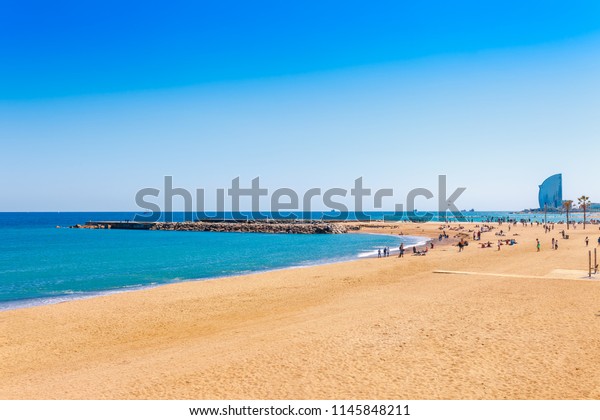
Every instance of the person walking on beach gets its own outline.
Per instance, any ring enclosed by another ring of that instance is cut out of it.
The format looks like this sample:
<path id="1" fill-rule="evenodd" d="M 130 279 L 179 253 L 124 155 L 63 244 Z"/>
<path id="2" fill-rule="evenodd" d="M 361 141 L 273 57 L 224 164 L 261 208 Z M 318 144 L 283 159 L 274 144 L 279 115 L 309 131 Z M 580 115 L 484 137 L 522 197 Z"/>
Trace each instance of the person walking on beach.
<path id="1" fill-rule="evenodd" d="M 536 243 L 537 251 L 538 252 L 540 252 L 541 246 L 539 239 L 536 239 L 537 245 Z"/>
<path id="2" fill-rule="evenodd" d="M 589 239 L 586 235 L 585 241 L 586 247 L 588 247 L 589 241 Z"/>
<path id="3" fill-rule="evenodd" d="M 551 249 L 554 249 L 555 240 L 556 239 L 552 238 L 552 245 Z"/>
<path id="4" fill-rule="evenodd" d="M 558 240 L 556 240 L 555 243 L 554 249 L 557 250 L 558 250 Z"/>
<path id="5" fill-rule="evenodd" d="M 382 254 L 381 249 L 378 249 L 378 258 L 381 258 Z"/>
<path id="6" fill-rule="evenodd" d="M 402 242 L 399 247 L 399 256 L 397 257 L 402 258 L 403 258 L 404 250 L 404 245 Z"/>

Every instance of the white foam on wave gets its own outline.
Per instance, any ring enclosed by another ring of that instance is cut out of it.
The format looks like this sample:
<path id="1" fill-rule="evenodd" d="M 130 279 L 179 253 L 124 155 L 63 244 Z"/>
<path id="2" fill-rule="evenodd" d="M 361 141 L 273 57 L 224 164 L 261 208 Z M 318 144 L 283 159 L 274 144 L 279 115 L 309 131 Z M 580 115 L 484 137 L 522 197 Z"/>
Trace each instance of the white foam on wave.
<path id="1" fill-rule="evenodd" d="M 377 246 L 374 249 L 361 251 L 357 256 L 359 258 L 370 258 L 378 256 L 378 252 L 386 246 L 390 246 L 390 255 L 399 254 L 399 247 L 401 243 L 404 243 L 405 249 L 415 246 L 417 247 L 424 246 L 432 240 L 430 238 L 415 236 L 404 235 L 400 236 L 393 235 L 379 234 L 372 234 L 374 235 L 378 235 L 390 237 L 393 237 L 399 240 L 398 244 L 394 246 L 385 245 Z"/>
<path id="2" fill-rule="evenodd" d="M 137 285 L 125 286 L 120 288 L 103 290 L 99 291 L 87 292 L 68 290 L 62 291 L 60 295 L 16 300 L 12 301 L 6 301 L 0 302 L 0 311 L 4 311 L 31 307 L 55 304 L 76 300 L 85 299 L 102 296 L 150 288 L 160 285 L 156 282 L 152 282 L 147 285 Z"/>
<path id="3" fill-rule="evenodd" d="M 377 255 L 378 251 L 378 249 L 373 249 L 375 250 L 364 251 L 359 253 L 358 256 L 360 258 L 364 258 L 373 257 Z M 381 248 L 383 248 L 382 246 Z"/>

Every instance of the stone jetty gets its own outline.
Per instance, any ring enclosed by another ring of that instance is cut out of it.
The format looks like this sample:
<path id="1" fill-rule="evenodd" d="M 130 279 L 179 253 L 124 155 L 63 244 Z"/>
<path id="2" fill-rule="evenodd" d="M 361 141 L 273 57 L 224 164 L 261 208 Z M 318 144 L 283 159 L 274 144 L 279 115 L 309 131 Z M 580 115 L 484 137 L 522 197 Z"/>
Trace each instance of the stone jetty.
<path id="1" fill-rule="evenodd" d="M 232 232 L 265 233 L 312 234 L 337 234 L 346 233 L 350 230 L 358 230 L 359 226 L 350 226 L 341 222 L 329 221 L 291 220 L 250 220 L 246 221 L 230 220 L 222 220 L 214 221 L 210 220 L 182 222 L 143 222 L 121 221 L 91 221 L 82 225 L 78 224 L 70 227 L 82 229 L 117 229 L 140 230 L 185 231 L 210 232 Z"/>

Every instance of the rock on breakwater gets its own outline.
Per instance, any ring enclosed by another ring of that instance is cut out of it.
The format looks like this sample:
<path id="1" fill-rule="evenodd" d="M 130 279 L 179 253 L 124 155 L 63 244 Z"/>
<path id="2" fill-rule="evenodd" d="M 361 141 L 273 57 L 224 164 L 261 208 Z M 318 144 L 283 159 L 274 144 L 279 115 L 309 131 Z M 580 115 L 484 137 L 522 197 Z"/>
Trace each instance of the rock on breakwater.
<path id="1" fill-rule="evenodd" d="M 84 225 L 75 225 L 70 228 L 97 229 L 118 229 L 141 230 L 184 231 L 211 232 L 233 232 L 266 233 L 311 234 L 337 234 L 346 233 L 350 230 L 359 230 L 358 226 L 351 226 L 338 222 L 311 221 L 305 220 L 250 220 L 246 221 L 226 220 L 216 221 L 204 220 L 191 222 L 155 222 L 151 223 L 133 222 L 88 222 Z"/>

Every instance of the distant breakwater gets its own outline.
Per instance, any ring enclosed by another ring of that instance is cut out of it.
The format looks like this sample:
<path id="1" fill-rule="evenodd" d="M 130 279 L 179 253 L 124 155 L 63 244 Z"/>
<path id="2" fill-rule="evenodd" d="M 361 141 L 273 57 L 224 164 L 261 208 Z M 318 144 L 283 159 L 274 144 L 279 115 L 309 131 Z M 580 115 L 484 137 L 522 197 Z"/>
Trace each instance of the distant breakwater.
<path id="1" fill-rule="evenodd" d="M 228 220 L 220 221 L 170 222 L 144 222 L 122 221 L 90 221 L 83 225 L 79 224 L 70 227 L 77 229 L 116 229 L 139 230 L 178 231 L 217 232 L 271 233 L 304 234 L 339 234 L 346 233 L 351 230 L 359 230 L 361 227 L 335 222 L 331 222 L 300 220 L 250 220 L 246 221 Z"/>

